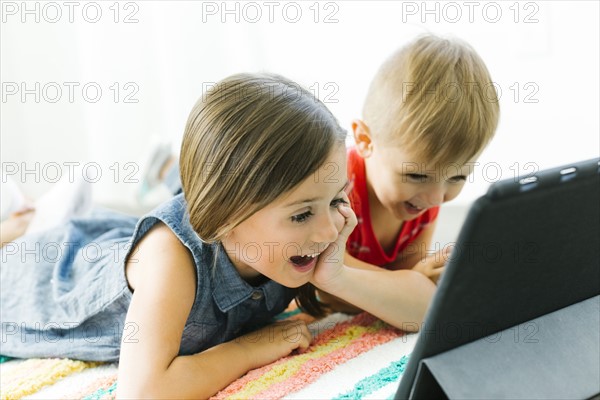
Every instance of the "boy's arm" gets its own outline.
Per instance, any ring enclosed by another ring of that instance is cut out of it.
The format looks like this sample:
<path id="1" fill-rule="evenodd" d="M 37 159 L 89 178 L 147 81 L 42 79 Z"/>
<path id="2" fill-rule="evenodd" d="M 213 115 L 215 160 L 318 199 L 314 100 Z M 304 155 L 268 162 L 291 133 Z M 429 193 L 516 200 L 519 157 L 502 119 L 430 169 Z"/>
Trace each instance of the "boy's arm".
<path id="1" fill-rule="evenodd" d="M 432 237 L 434 232 L 437 221 L 432 221 L 421 233 L 399 256 L 393 265 L 393 269 L 410 269 L 421 273 L 430 279 L 436 284 L 445 269 L 445 264 L 448 258 L 450 249 L 444 245 L 440 251 L 434 253 L 429 251 L 431 244 Z"/>
<path id="2" fill-rule="evenodd" d="M 437 220 L 434 220 L 422 230 L 420 234 L 416 237 L 412 243 L 408 245 L 406 249 L 398 255 L 396 261 L 392 263 L 393 269 L 412 269 L 426 257 L 436 226 Z"/>
<path id="3" fill-rule="evenodd" d="M 136 280 L 133 297 L 126 317 L 125 332 L 135 332 L 130 335 L 125 334 L 121 349 L 121 355 L 119 364 L 117 398 L 207 398 L 251 369 L 268 363 L 288 354 L 295 348 L 308 346 L 310 335 L 305 325 L 290 327 L 290 323 L 269 326 L 273 331 L 256 332 L 250 340 L 236 340 L 224 343 L 197 354 L 185 356 L 178 356 L 183 330 L 195 299 L 196 285 L 196 271 L 192 257 L 167 226 L 160 224 L 144 237 L 128 262 L 137 262 L 144 272 Z M 286 328 L 293 329 L 294 334 L 300 329 L 301 335 L 295 344 L 284 340 Z"/>

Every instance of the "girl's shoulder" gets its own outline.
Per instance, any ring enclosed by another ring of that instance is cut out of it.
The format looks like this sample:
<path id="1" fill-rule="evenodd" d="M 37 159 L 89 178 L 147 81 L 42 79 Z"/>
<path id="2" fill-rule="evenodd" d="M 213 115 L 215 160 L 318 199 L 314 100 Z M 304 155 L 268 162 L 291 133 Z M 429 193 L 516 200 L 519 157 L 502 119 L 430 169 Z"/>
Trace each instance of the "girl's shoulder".
<path id="1" fill-rule="evenodd" d="M 187 207 L 183 192 L 158 206 L 139 221 L 136 233 L 133 238 L 134 243 L 152 227 L 157 223 L 169 228 L 171 231 L 164 234 L 170 234 L 172 239 L 177 239 L 193 252 L 196 256 L 205 249 L 202 241 L 194 230 L 190 223 Z"/>
<path id="2" fill-rule="evenodd" d="M 155 265 L 157 260 L 162 260 L 165 265 L 165 270 L 176 264 L 182 270 L 186 270 L 196 276 L 194 259 L 189 249 L 184 245 L 171 228 L 161 221 L 157 221 L 143 236 L 133 247 L 125 263 L 125 270 L 126 276 L 130 289 L 134 291 L 143 276 L 152 273 L 153 269 L 148 267 L 149 264 Z"/>
<path id="3" fill-rule="evenodd" d="M 193 273 L 195 281 L 196 269 L 193 252 L 200 245 L 199 240 L 189 225 L 189 221 L 187 217 L 186 206 L 183 196 L 179 195 L 162 204 L 140 219 L 131 240 L 131 247 L 125 261 L 125 273 L 129 286 L 133 292 L 143 278 L 150 273 L 162 273 L 169 269 L 171 265 L 178 265 L 181 269 L 186 270 L 185 274 Z M 155 265 L 157 260 L 161 260 L 161 264 L 166 264 L 163 269 L 149 269 L 146 265 Z"/>

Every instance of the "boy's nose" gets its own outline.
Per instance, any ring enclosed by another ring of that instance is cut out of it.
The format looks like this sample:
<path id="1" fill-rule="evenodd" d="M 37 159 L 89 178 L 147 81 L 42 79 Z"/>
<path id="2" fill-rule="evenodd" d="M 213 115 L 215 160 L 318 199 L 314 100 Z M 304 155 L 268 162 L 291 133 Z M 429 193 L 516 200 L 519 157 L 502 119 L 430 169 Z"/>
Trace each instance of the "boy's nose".
<path id="1" fill-rule="evenodd" d="M 339 234 L 338 230 L 331 215 L 325 215 L 324 217 L 319 219 L 316 224 L 316 227 L 311 237 L 311 240 L 316 243 L 329 243 L 334 242 L 337 238 Z"/>
<path id="2" fill-rule="evenodd" d="M 430 190 L 426 193 L 425 194 L 425 198 L 428 204 L 427 203 L 428 208 L 437 206 L 443 203 L 444 202 L 445 192 L 446 192 L 444 188 L 440 186 Z"/>

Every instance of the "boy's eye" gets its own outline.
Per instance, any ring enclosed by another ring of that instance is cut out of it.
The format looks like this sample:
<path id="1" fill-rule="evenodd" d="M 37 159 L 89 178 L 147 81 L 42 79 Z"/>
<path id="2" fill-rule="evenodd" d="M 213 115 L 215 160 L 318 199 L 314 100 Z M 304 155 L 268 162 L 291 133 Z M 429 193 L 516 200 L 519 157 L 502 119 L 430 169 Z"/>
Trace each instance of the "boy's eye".
<path id="1" fill-rule="evenodd" d="M 460 176 L 455 176 L 448 179 L 448 182 L 453 183 L 458 183 L 464 181 L 466 181 L 466 176 L 462 175 Z"/>
<path id="2" fill-rule="evenodd" d="M 291 221 L 297 223 L 302 223 L 309 219 L 313 214 L 311 211 L 307 211 L 305 212 L 291 217 Z"/>
<path id="3" fill-rule="evenodd" d="M 428 177 L 427 175 L 419 174 L 406 174 L 406 175 L 410 180 L 418 182 L 424 182 L 426 181 Z"/>

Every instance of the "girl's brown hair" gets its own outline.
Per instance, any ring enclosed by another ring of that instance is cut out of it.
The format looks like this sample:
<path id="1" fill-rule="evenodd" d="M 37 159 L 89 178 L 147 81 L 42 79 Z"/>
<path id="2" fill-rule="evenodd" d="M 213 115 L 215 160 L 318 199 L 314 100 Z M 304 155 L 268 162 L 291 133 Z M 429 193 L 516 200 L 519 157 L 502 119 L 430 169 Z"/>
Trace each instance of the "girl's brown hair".
<path id="1" fill-rule="evenodd" d="M 192 226 L 205 243 L 219 243 L 227 233 L 256 212 L 299 184 L 323 164 L 335 146 L 344 143 L 346 134 L 330 111 L 308 91 L 292 81 L 276 74 L 238 74 L 227 78 L 210 87 L 193 107 L 187 122 L 180 152 L 180 169 L 182 186 Z M 296 298 L 302 308 L 315 315 L 323 315 L 323 306 L 316 300 L 314 287 L 306 285 L 298 289 Z"/>

